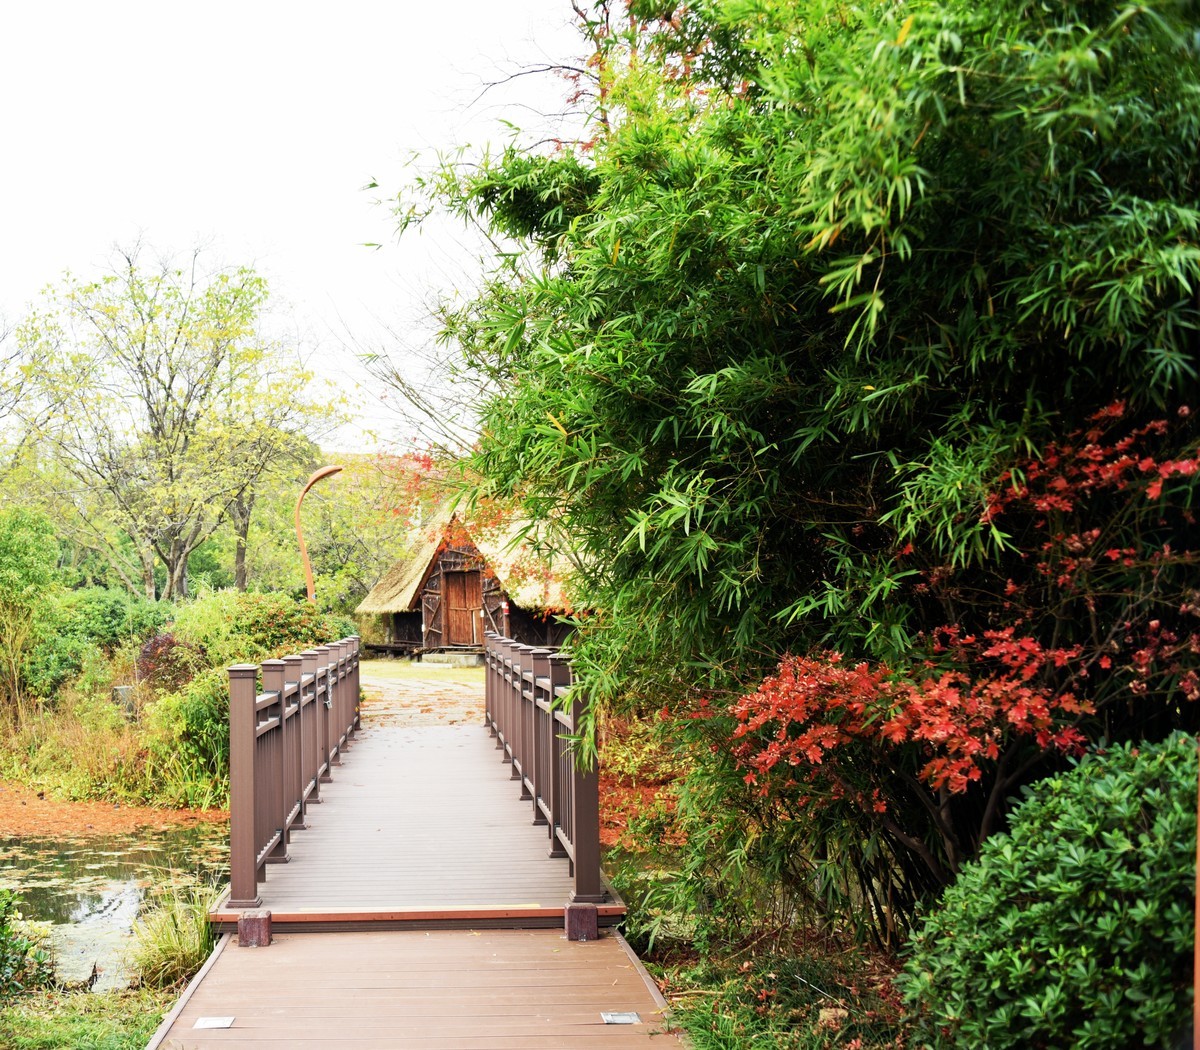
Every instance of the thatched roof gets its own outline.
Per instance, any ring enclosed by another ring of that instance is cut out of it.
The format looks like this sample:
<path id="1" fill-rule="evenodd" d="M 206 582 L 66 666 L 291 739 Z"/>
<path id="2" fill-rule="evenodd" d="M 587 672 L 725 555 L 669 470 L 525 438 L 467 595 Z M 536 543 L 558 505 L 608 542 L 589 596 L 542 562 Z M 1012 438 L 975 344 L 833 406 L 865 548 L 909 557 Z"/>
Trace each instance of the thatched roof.
<path id="1" fill-rule="evenodd" d="M 371 590 L 356 609 L 355 613 L 375 615 L 411 611 L 417 607 L 421 590 L 440 549 L 443 537 L 451 518 L 445 515 L 444 520 L 437 520 L 430 526 L 411 530 L 409 538 L 410 552 L 394 564 Z"/>
<path id="2" fill-rule="evenodd" d="M 521 526 L 517 523 L 495 534 L 490 530 L 470 539 L 510 600 L 523 609 L 534 611 L 560 610 L 569 607 L 561 571 L 553 564 L 517 540 Z M 390 568 L 356 609 L 356 613 L 376 615 L 414 611 L 418 609 L 422 589 L 434 566 L 454 517 L 444 512 L 431 522 L 411 532 L 409 552 Z"/>

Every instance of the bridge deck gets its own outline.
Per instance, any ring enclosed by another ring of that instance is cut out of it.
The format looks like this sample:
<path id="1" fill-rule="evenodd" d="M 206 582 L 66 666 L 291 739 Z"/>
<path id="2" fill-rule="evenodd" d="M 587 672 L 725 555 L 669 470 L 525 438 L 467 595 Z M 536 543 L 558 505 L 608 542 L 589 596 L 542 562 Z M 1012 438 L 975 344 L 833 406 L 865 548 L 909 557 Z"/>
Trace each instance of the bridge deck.
<path id="1" fill-rule="evenodd" d="M 271 911 L 273 929 L 335 929 L 470 926 L 559 927 L 572 886 L 566 859 L 548 857 L 549 838 L 545 826 L 534 826 L 532 803 L 519 801 L 519 789 L 482 724 L 407 726 L 367 717 L 330 783 L 322 785 L 320 804 L 309 806 L 306 829 L 292 832 L 289 863 L 266 865 L 267 880 L 258 885 L 263 908 Z M 220 930 L 234 929 L 239 912 L 218 905 L 211 918 Z M 622 903 L 600 905 L 600 924 L 613 924 L 625 913 Z"/>
<path id="2" fill-rule="evenodd" d="M 621 937 L 607 932 L 596 942 L 569 942 L 557 931 L 466 931 L 343 933 L 280 936 L 270 948 L 240 948 L 228 939 L 150 1042 L 152 1050 L 262 1050 L 268 1047 L 361 1050 L 612 1050 L 681 1045 L 675 1035 L 663 1034 L 663 1000 Z M 606 1024 L 601 1014 L 609 1011 L 639 1014 L 637 1024 Z M 215 1022 L 229 1027 L 203 1027 Z"/>

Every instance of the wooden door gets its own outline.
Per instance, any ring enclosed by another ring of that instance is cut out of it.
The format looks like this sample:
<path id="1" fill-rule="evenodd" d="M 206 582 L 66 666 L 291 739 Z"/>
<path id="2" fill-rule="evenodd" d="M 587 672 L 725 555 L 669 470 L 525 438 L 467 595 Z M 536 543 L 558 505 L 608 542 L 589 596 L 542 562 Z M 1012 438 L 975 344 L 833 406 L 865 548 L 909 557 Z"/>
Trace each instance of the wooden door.
<path id="1" fill-rule="evenodd" d="M 482 642 L 479 623 L 482 604 L 482 584 L 480 571 L 448 572 L 444 574 L 446 635 L 444 645 L 476 645 Z"/>

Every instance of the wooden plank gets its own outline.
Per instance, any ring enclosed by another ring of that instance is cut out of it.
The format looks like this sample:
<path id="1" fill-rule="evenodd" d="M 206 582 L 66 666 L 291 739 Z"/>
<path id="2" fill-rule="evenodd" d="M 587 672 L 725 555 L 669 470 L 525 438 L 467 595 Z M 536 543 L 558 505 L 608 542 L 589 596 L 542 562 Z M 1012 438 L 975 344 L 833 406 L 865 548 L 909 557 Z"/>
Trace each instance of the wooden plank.
<path id="1" fill-rule="evenodd" d="M 611 934 L 589 943 L 567 942 L 558 931 L 358 933 L 279 936 L 268 949 L 228 946 L 180 1011 L 162 1044 L 163 1050 L 274 1047 L 343 1047 L 349 1050 L 458 1048 L 462 1050 L 547 1050 L 558 1047 L 603 1050 L 682 1046 L 677 1037 L 664 1033 L 663 1002 L 622 940 Z M 634 1026 L 604 1025 L 600 1011 L 638 1011 L 645 1023 Z M 231 1029 L 194 1029 L 198 1017 L 235 1017 Z"/>

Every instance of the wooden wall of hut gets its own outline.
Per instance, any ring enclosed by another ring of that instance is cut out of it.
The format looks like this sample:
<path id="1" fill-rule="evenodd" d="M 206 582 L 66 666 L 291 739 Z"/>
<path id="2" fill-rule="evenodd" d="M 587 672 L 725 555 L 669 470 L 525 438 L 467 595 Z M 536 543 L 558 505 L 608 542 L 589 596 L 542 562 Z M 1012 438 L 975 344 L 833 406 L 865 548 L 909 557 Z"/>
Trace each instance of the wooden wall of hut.
<path id="1" fill-rule="evenodd" d="M 510 603 L 508 637 L 523 644 L 552 648 L 559 648 L 570 633 L 570 627 L 557 621 L 553 615 L 545 616 L 538 614 L 532 614 Z"/>
<path id="2" fill-rule="evenodd" d="M 442 648 L 460 646 L 482 646 L 486 630 L 499 630 L 502 623 L 500 611 L 504 597 L 496 578 L 477 549 L 468 543 L 443 547 L 421 592 L 421 609 L 424 628 L 422 645 L 427 648 Z"/>
<path id="3" fill-rule="evenodd" d="M 411 645 L 414 649 L 422 646 L 421 617 L 419 612 L 390 613 L 386 616 L 387 630 L 385 641 L 390 644 Z"/>

